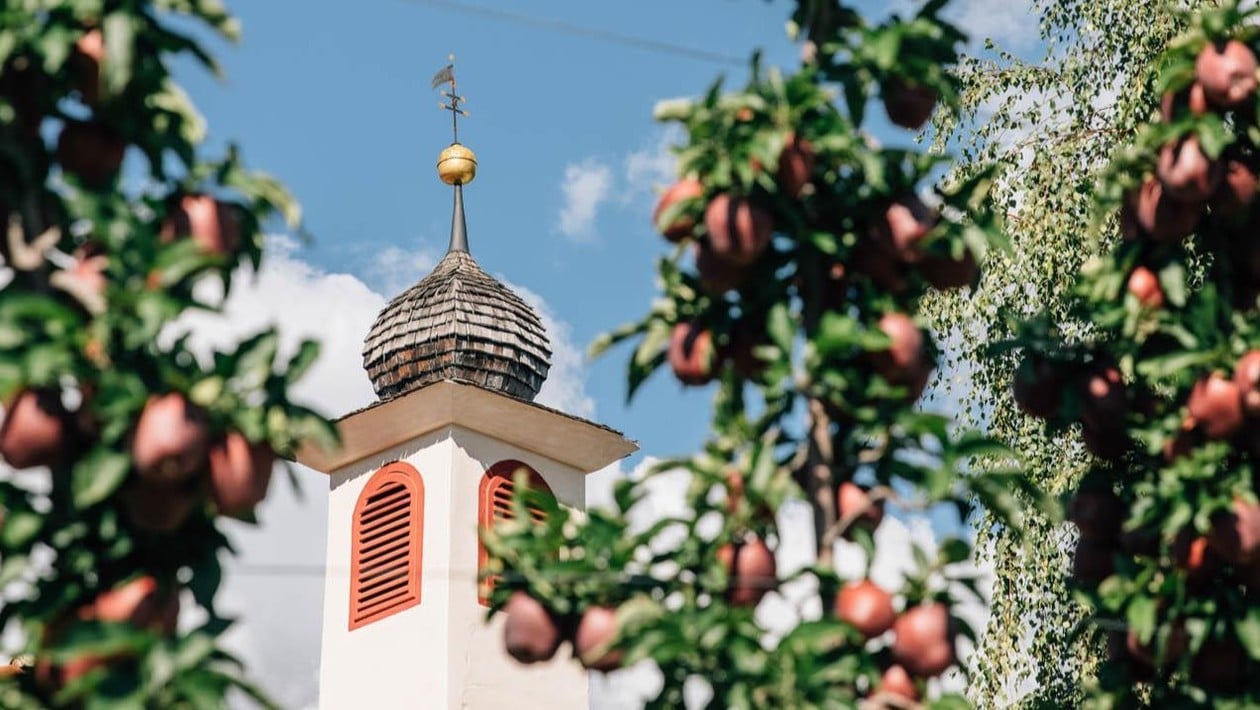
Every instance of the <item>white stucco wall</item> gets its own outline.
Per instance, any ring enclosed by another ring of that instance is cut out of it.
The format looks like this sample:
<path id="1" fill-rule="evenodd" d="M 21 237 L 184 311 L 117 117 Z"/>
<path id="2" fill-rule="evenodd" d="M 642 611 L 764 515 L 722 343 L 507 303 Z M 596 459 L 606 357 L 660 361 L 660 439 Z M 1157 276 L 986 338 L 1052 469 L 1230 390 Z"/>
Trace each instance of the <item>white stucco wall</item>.
<path id="1" fill-rule="evenodd" d="M 486 626 L 486 608 L 478 604 L 476 578 L 479 545 L 476 531 L 480 483 L 485 471 L 500 460 L 515 459 L 533 467 L 543 478 L 561 503 L 577 509 L 584 508 L 585 482 L 583 473 L 546 457 L 521 450 L 469 429 L 454 427 L 451 512 L 456 525 L 449 538 L 451 559 L 460 562 L 451 584 L 448 646 L 450 703 L 447 707 L 475 710 L 585 710 L 589 707 L 587 674 L 571 659 L 567 644 L 550 663 L 523 666 L 507 656 L 503 648 L 503 617 L 498 615 Z"/>
<path id="2" fill-rule="evenodd" d="M 359 462 L 330 475 L 329 516 L 320 690 L 320 707 L 332 710 L 378 710 L 430 708 L 440 707 L 434 700 L 448 696 L 447 660 L 443 641 L 449 634 L 447 610 L 450 594 L 447 572 L 451 562 L 445 540 L 451 528 L 449 475 L 453 448 L 448 427 Z M 419 470 L 425 493 L 421 604 L 349 631 L 349 581 L 352 520 L 357 498 L 369 479 L 384 464 L 403 460 Z"/>

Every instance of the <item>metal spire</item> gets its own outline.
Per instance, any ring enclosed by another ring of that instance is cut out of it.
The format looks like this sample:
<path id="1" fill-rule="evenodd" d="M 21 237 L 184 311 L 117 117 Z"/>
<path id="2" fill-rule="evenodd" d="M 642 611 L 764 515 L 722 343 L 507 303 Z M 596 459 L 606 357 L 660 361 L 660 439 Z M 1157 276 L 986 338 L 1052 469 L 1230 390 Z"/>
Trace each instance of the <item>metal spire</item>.
<path id="1" fill-rule="evenodd" d="M 450 240 L 448 252 L 469 252 L 462 194 L 462 184 L 455 184 L 454 189 L 454 202 Z"/>

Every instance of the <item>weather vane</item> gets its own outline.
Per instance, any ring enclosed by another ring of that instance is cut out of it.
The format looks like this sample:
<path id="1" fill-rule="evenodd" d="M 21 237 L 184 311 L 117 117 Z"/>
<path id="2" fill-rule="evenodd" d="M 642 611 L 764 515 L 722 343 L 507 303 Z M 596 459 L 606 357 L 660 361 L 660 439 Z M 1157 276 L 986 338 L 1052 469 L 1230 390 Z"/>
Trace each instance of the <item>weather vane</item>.
<path id="1" fill-rule="evenodd" d="M 449 110 L 452 114 L 452 123 L 454 142 L 458 144 L 458 118 L 461 114 L 467 117 L 468 113 L 460 106 L 467 100 L 456 93 L 456 80 L 454 74 L 454 67 L 455 55 L 451 53 L 448 57 L 449 64 L 435 74 L 432 80 L 431 88 L 436 88 L 444 83 L 449 83 L 450 87 L 449 91 L 444 90 L 440 93 L 448 102 L 439 102 L 439 107 L 444 110 Z"/>

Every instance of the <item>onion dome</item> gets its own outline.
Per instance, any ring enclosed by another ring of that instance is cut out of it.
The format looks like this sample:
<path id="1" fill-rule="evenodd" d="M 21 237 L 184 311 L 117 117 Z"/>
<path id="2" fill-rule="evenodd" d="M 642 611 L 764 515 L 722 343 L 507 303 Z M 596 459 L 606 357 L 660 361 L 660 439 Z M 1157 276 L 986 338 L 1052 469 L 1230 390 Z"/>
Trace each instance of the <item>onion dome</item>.
<path id="1" fill-rule="evenodd" d="M 377 317 L 364 342 L 364 365 L 380 400 L 388 400 L 445 379 L 465 381 L 520 399 L 532 400 L 540 389 L 550 367 L 550 344 L 537 313 L 515 293 L 481 269 L 469 252 L 461 187 L 473 177 L 476 163 L 472 151 L 456 143 L 459 149 L 453 157 L 448 147 L 439 163 L 439 176 L 454 187 L 454 209 L 449 251 L 428 276 L 390 301 Z M 457 171 L 463 175 L 452 180 Z"/>

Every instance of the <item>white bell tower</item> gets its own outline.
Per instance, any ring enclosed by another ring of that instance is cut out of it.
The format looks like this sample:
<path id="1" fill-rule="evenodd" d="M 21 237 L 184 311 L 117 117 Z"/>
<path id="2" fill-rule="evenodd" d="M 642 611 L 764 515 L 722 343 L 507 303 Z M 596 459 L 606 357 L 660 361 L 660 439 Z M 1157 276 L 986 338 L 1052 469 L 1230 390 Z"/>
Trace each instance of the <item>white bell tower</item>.
<path id="1" fill-rule="evenodd" d="M 484 492 L 508 462 L 507 481 L 520 462 L 538 473 L 562 505 L 584 508 L 585 475 L 631 453 L 636 447 L 612 430 L 470 384 L 447 379 L 347 416 L 338 422 L 344 447 L 333 455 L 309 449 L 298 456 L 301 463 L 329 474 L 330 493 L 320 690 L 321 708 L 520 710 L 586 710 L 588 702 L 586 673 L 564 652 L 548 663 L 528 667 L 515 663 L 503 650 L 501 616 L 487 626 L 477 583 L 480 547 L 476 527 L 486 516 Z"/>
<path id="2" fill-rule="evenodd" d="M 476 155 L 457 142 L 442 152 L 438 166 L 440 177 L 455 190 L 450 250 L 431 274 L 387 304 L 365 339 L 364 362 L 380 401 L 337 421 L 343 446 L 333 453 L 309 447 L 298 453 L 298 462 L 329 475 L 328 533 L 320 686 L 321 707 L 331 710 L 374 709 L 587 710 L 587 675 L 566 653 L 548 663 L 525 667 L 508 658 L 503 648 L 501 616 L 487 626 L 477 577 L 483 558 L 477 530 L 508 514 L 512 473 L 526 466 L 564 506 L 584 509 L 585 476 L 632 453 L 637 447 L 614 430 L 531 403 L 549 370 L 550 348 L 540 320 L 524 301 L 481 269 L 469 254 L 461 188 L 475 177 Z M 451 68 L 438 75 L 451 83 L 450 108 L 459 115 Z"/>

